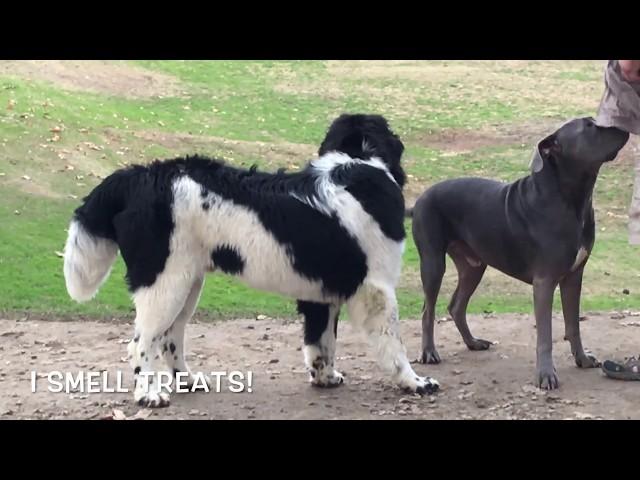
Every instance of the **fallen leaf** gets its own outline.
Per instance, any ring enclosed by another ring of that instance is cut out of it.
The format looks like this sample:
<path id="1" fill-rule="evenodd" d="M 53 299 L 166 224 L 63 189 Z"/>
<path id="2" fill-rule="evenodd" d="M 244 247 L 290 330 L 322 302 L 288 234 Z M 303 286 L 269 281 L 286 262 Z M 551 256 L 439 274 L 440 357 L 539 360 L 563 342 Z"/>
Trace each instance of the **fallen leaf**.
<path id="1" fill-rule="evenodd" d="M 84 142 L 84 145 L 88 147 L 89 149 L 97 151 L 101 151 L 102 149 L 101 147 L 91 142 Z"/>
<path id="2" fill-rule="evenodd" d="M 50 129 L 50 132 L 55 133 L 59 133 L 63 130 L 62 127 L 59 126 L 55 126 Z"/>
<path id="3" fill-rule="evenodd" d="M 123 411 L 116 409 L 115 408 L 112 412 L 112 418 L 115 420 L 126 420 L 127 418 Z"/>
<path id="4" fill-rule="evenodd" d="M 625 322 L 620 322 L 620 325 L 623 326 L 631 326 L 640 327 L 640 322 L 638 321 L 629 321 Z"/>
<path id="5" fill-rule="evenodd" d="M 128 420 L 137 420 L 141 419 L 143 420 L 149 417 L 153 412 L 153 410 L 149 409 L 144 409 L 139 411 L 134 415 L 133 416 L 128 418 Z"/>
<path id="6" fill-rule="evenodd" d="M 540 393 L 541 390 L 538 388 L 532 385 L 524 385 L 522 388 L 523 392 L 528 393 L 533 393 L 537 394 Z"/>
<path id="7" fill-rule="evenodd" d="M 31 177 L 27 175 L 23 175 L 21 178 L 27 181 L 30 181 L 31 179 Z"/>
<path id="8" fill-rule="evenodd" d="M 24 335 L 24 332 L 18 331 L 8 331 L 0 334 L 0 337 L 14 337 L 16 338 L 21 336 Z"/>

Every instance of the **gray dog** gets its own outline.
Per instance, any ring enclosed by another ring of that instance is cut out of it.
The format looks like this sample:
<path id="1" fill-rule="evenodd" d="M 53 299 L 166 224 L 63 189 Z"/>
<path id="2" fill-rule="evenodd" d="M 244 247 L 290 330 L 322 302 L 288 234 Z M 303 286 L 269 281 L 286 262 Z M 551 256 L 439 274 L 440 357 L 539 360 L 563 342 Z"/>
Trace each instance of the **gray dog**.
<path id="1" fill-rule="evenodd" d="M 492 342 L 473 337 L 467 324 L 466 311 L 469 300 L 489 265 L 510 276 L 532 285 L 537 332 L 537 385 L 544 389 L 556 389 L 559 383 L 552 356 L 552 305 L 555 288 L 559 283 L 565 324 L 565 339 L 569 341 L 577 366 L 583 368 L 593 368 L 599 365 L 596 359 L 584 351 L 579 332 L 579 308 L 583 270 L 594 243 L 595 229 L 592 193 L 601 164 L 614 159 L 628 140 L 629 134 L 616 128 L 598 127 L 591 117 L 572 120 L 538 143 L 531 165 L 532 174 L 509 184 L 478 178 L 461 178 L 441 182 L 427 189 L 408 213 L 413 219 L 413 237 L 421 258 L 421 276 L 426 299 L 422 321 L 422 363 L 439 363 L 440 359 L 434 344 L 435 305 L 445 270 L 445 253 L 449 254 L 458 270 L 458 283 L 448 309 L 465 343 L 470 350 L 486 350 Z"/>

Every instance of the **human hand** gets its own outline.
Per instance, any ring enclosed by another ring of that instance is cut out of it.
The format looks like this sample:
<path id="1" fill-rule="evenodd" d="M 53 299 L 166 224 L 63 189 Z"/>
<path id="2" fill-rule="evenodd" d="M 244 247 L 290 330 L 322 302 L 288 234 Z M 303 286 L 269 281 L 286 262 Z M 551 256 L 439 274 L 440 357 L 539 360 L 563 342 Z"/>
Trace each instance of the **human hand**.
<path id="1" fill-rule="evenodd" d="M 640 82 L 640 60 L 617 60 L 620 67 L 621 73 L 624 79 L 629 82 Z"/>

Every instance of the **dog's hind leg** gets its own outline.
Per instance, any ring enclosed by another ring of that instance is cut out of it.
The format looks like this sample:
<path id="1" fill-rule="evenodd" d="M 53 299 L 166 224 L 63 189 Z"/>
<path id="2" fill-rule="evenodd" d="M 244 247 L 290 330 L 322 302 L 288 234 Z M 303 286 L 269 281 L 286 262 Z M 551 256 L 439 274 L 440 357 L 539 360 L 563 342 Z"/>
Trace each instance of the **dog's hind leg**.
<path id="1" fill-rule="evenodd" d="M 385 373 L 390 374 L 394 382 L 403 389 L 412 392 L 422 394 L 431 394 L 438 390 L 439 384 L 436 380 L 429 377 L 420 377 L 414 372 L 406 355 L 406 350 L 402 342 L 399 332 L 398 306 L 393 288 L 369 283 L 364 283 L 347 303 L 349 318 L 354 324 L 365 332 L 377 355 L 378 362 Z"/>
<path id="2" fill-rule="evenodd" d="M 340 308 L 340 304 L 326 304 L 302 301 L 298 301 L 298 312 L 304 315 L 304 357 L 306 366 L 309 372 L 312 385 L 323 387 L 331 387 L 339 385 L 345 381 L 343 375 L 334 369 L 335 349 L 337 330 L 337 325 Z"/>
<path id="3" fill-rule="evenodd" d="M 182 272 L 178 274 L 170 274 L 165 272 L 159 275 L 153 285 L 137 289 L 133 295 L 136 311 L 134 344 L 130 349 L 130 360 L 134 368 L 135 382 L 134 399 L 140 406 L 157 407 L 169 406 L 169 396 L 166 390 L 171 384 L 172 373 L 166 371 L 166 365 L 162 348 L 164 334 L 174 322 L 179 314 L 183 309 L 190 292 L 193 282 L 188 280 Z"/>
<path id="4" fill-rule="evenodd" d="M 184 381 L 189 390 L 195 379 L 194 376 L 187 364 L 185 358 L 185 342 L 184 337 L 186 325 L 192 317 L 196 308 L 204 282 L 204 276 L 198 276 L 192 285 L 186 300 L 184 306 L 173 323 L 164 333 L 162 341 L 162 351 L 168 366 L 174 377 L 181 372 L 181 385 Z"/>
<path id="5" fill-rule="evenodd" d="M 441 360 L 435 346 L 434 336 L 436 303 L 445 269 L 445 250 L 438 252 L 424 252 L 420 251 L 421 261 L 421 276 L 425 298 L 424 307 L 422 317 L 422 352 L 421 357 L 417 360 L 421 363 L 438 364 Z"/>
<path id="6" fill-rule="evenodd" d="M 417 362 L 432 364 L 440 363 L 441 359 L 436 349 L 434 337 L 436 303 L 446 267 L 445 260 L 448 241 L 445 236 L 443 222 L 434 207 L 427 201 L 419 199 L 414 208 L 412 230 L 414 241 L 420 257 L 421 279 L 425 298 L 422 316 L 422 352 Z"/>
<path id="7" fill-rule="evenodd" d="M 560 283 L 560 288 L 563 313 L 565 324 L 565 340 L 569 341 L 576 365 L 581 368 L 594 368 L 600 366 L 600 364 L 595 357 L 585 352 L 582 345 L 580 332 L 579 317 L 580 300 L 583 272 L 584 266 L 568 274 Z"/>
<path id="8" fill-rule="evenodd" d="M 492 345 L 490 341 L 475 338 L 471 333 L 466 318 L 466 313 L 469 301 L 480 282 L 486 269 L 486 265 L 479 260 L 469 251 L 458 243 L 452 242 L 448 250 L 448 252 L 455 264 L 458 274 L 458 284 L 455 290 L 448 308 L 450 314 L 465 343 L 469 350 L 486 350 Z"/>

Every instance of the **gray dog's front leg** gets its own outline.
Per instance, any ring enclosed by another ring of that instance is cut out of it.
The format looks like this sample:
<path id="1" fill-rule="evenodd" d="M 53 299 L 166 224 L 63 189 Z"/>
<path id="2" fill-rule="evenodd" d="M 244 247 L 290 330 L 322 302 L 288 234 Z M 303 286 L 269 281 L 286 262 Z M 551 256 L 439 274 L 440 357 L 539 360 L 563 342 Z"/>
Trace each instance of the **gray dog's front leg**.
<path id="1" fill-rule="evenodd" d="M 585 353 L 581 340 L 579 320 L 579 312 L 583 269 L 582 267 L 568 275 L 561 281 L 560 286 L 561 296 L 565 326 L 565 340 L 569 341 L 576 365 L 581 368 L 595 368 L 600 366 L 600 362 L 592 355 Z"/>
<path id="2" fill-rule="evenodd" d="M 559 381 L 552 357 L 552 314 L 553 296 L 557 282 L 547 279 L 534 279 L 533 284 L 534 310 L 536 319 L 537 337 L 537 346 L 536 350 L 537 358 L 537 386 L 542 389 L 550 390 L 558 388 Z"/>

